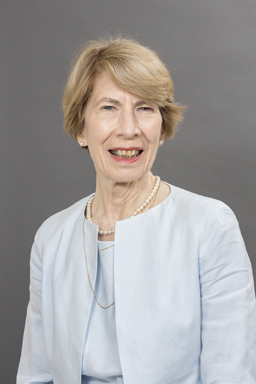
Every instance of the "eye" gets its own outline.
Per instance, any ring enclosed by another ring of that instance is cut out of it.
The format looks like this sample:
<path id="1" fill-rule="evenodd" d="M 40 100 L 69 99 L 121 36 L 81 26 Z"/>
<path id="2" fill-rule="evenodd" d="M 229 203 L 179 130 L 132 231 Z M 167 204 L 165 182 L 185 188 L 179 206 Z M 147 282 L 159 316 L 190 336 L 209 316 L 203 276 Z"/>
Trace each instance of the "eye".
<path id="1" fill-rule="evenodd" d="M 153 108 L 144 106 L 144 107 L 139 108 L 144 111 L 153 111 Z"/>
<path id="2" fill-rule="evenodd" d="M 102 109 L 111 111 L 112 110 L 115 108 L 112 106 L 106 105 L 108 106 L 103 106 Z"/>

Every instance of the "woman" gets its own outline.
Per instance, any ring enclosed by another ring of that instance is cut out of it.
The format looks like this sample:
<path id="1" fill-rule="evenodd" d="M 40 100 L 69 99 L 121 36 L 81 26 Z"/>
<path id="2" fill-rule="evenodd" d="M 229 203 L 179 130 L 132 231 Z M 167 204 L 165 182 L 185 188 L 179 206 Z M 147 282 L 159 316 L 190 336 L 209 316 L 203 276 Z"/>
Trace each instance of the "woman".
<path id="1" fill-rule="evenodd" d="M 31 271 L 30 294 L 21 356 L 17 378 L 17 384 L 40 383 L 69 384 L 87 383 L 164 384 L 256 383 L 256 313 L 254 284 L 251 264 L 234 214 L 228 206 L 217 200 L 192 193 L 162 181 L 150 172 L 158 150 L 166 138 L 172 138 L 177 125 L 182 119 L 182 106 L 174 103 L 172 82 L 168 70 L 153 51 L 132 40 L 118 39 L 91 41 L 80 52 L 71 71 L 64 94 L 65 130 L 84 148 L 88 148 L 96 170 L 96 191 L 70 207 L 54 215 L 44 222 L 38 231 L 32 248 L 30 266 Z"/>

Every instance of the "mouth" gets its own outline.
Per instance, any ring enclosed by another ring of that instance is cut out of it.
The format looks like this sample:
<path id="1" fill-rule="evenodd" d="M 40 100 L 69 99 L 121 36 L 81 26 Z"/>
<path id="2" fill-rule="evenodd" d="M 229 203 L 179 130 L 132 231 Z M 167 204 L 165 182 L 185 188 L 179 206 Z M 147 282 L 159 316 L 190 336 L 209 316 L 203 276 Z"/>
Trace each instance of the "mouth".
<path id="1" fill-rule="evenodd" d="M 139 156 L 140 156 L 143 151 L 144 150 L 134 149 L 125 150 L 121 149 L 116 149 L 118 150 L 109 150 L 109 151 L 113 156 L 124 159 L 130 159 L 135 158 Z"/>

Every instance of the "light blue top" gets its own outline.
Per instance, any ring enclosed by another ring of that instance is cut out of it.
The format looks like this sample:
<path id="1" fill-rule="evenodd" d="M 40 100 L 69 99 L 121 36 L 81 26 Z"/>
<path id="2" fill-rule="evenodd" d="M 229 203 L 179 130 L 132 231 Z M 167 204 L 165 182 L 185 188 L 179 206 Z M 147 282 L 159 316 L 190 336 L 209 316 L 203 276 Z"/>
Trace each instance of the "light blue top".
<path id="1" fill-rule="evenodd" d="M 170 184 L 171 194 L 158 205 L 134 217 L 115 222 L 114 265 L 114 280 L 115 306 L 108 308 L 115 311 L 115 328 L 124 384 L 256 384 L 256 302 L 252 267 L 237 220 L 232 210 L 225 204 L 217 200 L 198 195 Z M 108 317 L 108 311 L 97 306 L 88 280 L 85 256 L 86 249 L 91 285 L 99 295 L 99 303 L 110 305 L 113 299 L 109 293 L 104 298 L 97 289 L 98 255 L 98 226 L 84 219 L 84 211 L 90 195 L 70 207 L 48 218 L 37 231 L 31 253 L 30 266 L 30 299 L 27 312 L 22 349 L 16 384 L 80 384 L 83 370 L 83 355 L 92 308 L 104 311 Z M 102 364 L 103 360 L 98 359 L 95 363 Z M 91 373 L 96 369 L 90 364 Z M 101 347 L 102 343 L 91 343 Z M 109 367 L 105 366 L 105 374 Z"/>
<path id="2" fill-rule="evenodd" d="M 117 342 L 115 312 L 115 304 L 106 309 L 101 308 L 93 299 L 88 325 L 83 355 L 82 376 L 82 384 L 99 383 L 123 384 L 123 380 Z M 98 241 L 98 264 L 95 290 L 95 294 L 98 301 L 104 308 L 115 301 L 114 286 L 114 241 Z"/>

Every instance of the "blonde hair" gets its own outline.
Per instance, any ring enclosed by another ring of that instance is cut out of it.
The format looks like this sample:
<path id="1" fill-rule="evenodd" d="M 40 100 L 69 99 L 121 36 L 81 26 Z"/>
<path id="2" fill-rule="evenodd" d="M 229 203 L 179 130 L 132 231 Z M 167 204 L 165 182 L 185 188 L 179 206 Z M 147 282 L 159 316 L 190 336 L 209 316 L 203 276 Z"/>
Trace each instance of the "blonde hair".
<path id="1" fill-rule="evenodd" d="M 174 102 L 173 93 L 174 89 L 172 80 L 168 70 L 156 53 L 152 50 L 131 39 L 116 37 L 114 38 L 102 38 L 98 40 L 89 41 L 80 51 L 74 61 L 65 88 L 63 98 L 64 122 L 64 129 L 74 140 L 82 132 L 84 124 L 83 117 L 86 104 L 93 90 L 93 86 L 96 78 L 99 73 L 105 71 L 116 85 L 152 105 L 159 107 L 163 119 L 162 128 L 165 133 L 165 138 L 172 138 L 179 124 L 183 119 L 183 111 L 186 107 L 180 105 Z"/>

